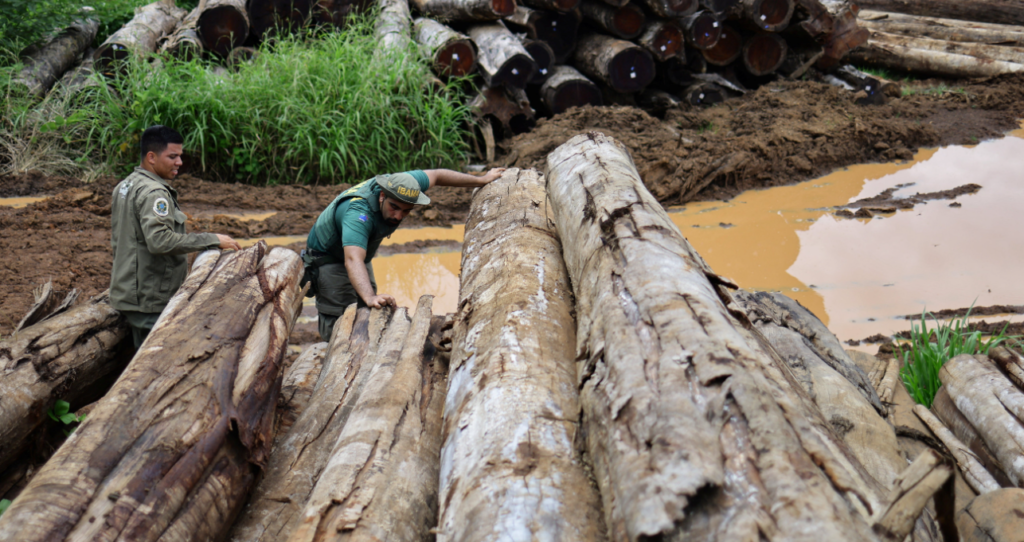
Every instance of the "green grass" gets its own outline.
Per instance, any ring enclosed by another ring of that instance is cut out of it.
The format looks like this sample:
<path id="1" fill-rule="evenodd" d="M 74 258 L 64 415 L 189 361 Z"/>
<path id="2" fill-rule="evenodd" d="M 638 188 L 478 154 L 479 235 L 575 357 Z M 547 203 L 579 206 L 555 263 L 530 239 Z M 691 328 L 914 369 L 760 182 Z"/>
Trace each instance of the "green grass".
<path id="1" fill-rule="evenodd" d="M 929 330 L 926 313 L 922 312 L 920 323 L 912 322 L 909 343 L 905 345 L 906 350 L 897 343 L 897 355 L 904 361 L 900 374 L 903 382 L 914 401 L 930 408 L 941 383 L 939 379 L 939 370 L 949 360 L 961 354 L 986 354 L 992 348 L 1017 337 L 1005 335 L 1005 328 L 997 335 L 985 341 L 981 332 L 969 330 L 968 319 L 970 314 L 970 310 L 962 317 L 953 319 L 949 322 L 940 322 L 934 316 L 930 315 L 935 325 Z"/>

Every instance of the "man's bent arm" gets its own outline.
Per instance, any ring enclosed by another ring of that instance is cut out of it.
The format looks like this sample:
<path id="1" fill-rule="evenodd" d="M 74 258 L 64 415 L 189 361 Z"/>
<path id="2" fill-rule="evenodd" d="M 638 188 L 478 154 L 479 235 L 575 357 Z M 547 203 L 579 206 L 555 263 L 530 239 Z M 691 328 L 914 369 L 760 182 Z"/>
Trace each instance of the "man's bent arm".
<path id="1" fill-rule="evenodd" d="M 430 186 L 473 187 L 481 187 L 491 182 L 499 177 L 504 172 L 505 168 L 493 168 L 482 176 L 478 176 L 462 173 L 447 169 L 442 169 L 424 170 L 430 182 Z"/>
<path id="2" fill-rule="evenodd" d="M 345 267 L 350 281 L 361 299 L 368 305 L 372 305 L 371 301 L 376 296 L 369 279 L 369 275 L 364 261 L 366 256 L 366 250 L 358 246 L 351 245 L 343 247 L 345 259 Z"/>

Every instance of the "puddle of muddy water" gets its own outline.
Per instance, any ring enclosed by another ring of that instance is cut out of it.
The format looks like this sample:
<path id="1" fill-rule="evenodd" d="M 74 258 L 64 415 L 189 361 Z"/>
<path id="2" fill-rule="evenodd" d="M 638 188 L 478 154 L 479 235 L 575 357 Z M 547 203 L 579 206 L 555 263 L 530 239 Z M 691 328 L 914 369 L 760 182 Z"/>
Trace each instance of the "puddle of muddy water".
<path id="1" fill-rule="evenodd" d="M 860 339 L 878 333 L 885 335 L 908 328 L 910 323 L 895 316 L 949 308 L 1024 303 L 1024 281 L 1019 280 L 1019 270 L 1024 264 L 1024 214 L 1024 169 L 1020 165 L 1024 150 L 1024 129 L 1001 140 L 985 142 L 971 147 L 950 147 L 920 152 L 911 163 L 854 166 L 821 178 L 796 185 L 743 193 L 730 202 L 703 202 L 672 210 L 671 218 L 715 272 L 736 280 L 744 289 L 780 291 L 798 300 L 825 322 L 841 340 Z M 867 219 L 837 219 L 826 209 L 876 195 L 891 187 L 911 183 L 895 192 L 899 196 L 946 190 L 973 182 L 983 187 L 978 193 L 957 198 L 960 207 L 950 207 L 951 201 L 936 200 L 882 217 Z"/>
<path id="2" fill-rule="evenodd" d="M 4 198 L 0 198 L 0 206 L 16 208 L 21 208 L 33 203 L 41 202 L 49 198 L 46 196 L 41 197 L 26 197 Z"/>

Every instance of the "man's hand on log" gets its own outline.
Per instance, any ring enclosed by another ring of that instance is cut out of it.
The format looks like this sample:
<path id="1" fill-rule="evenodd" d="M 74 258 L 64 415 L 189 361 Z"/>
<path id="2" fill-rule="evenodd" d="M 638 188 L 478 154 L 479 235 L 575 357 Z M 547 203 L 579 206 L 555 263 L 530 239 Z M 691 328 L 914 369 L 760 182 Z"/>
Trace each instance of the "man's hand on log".
<path id="1" fill-rule="evenodd" d="M 241 250 L 239 243 L 229 236 L 221 234 L 216 234 L 218 239 L 221 243 L 217 246 L 222 250 Z"/>
<path id="2" fill-rule="evenodd" d="M 497 168 L 493 168 L 480 178 L 480 185 L 482 186 L 490 183 L 499 178 L 504 172 L 507 168 L 501 167 Z"/>
<path id="3" fill-rule="evenodd" d="M 368 306 L 374 308 L 380 308 L 384 306 L 397 306 L 395 299 L 391 296 L 386 294 L 381 294 L 379 295 L 375 295 L 366 301 Z"/>

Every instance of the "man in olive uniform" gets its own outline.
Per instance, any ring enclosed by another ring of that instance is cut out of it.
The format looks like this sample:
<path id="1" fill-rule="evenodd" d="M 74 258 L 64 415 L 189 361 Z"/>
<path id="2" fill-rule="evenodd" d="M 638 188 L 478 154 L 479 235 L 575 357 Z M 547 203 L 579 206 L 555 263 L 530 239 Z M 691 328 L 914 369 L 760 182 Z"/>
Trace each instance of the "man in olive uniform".
<path id="1" fill-rule="evenodd" d="M 320 335 L 323 340 L 329 341 L 336 321 L 350 303 L 378 308 L 384 305 L 395 305 L 395 299 L 389 294 L 378 294 L 371 261 L 384 238 L 390 235 L 415 206 L 429 204 L 430 200 L 424 193 L 433 186 L 478 187 L 486 185 L 499 177 L 505 168 L 495 168 L 480 177 L 444 169 L 411 171 L 402 173 L 381 175 L 345 190 L 320 214 L 309 234 L 303 256 L 306 267 L 305 280 L 311 282 L 310 295 L 315 295 Z"/>
<path id="2" fill-rule="evenodd" d="M 125 316 L 131 329 L 136 349 L 140 346 L 164 308 L 183 282 L 187 273 L 187 253 L 213 248 L 240 249 L 239 245 L 229 236 L 210 233 L 185 233 L 186 216 L 179 208 L 177 191 L 167 183 L 177 175 L 181 164 L 183 138 L 177 131 L 164 126 L 152 126 L 143 133 L 141 140 L 141 164 L 113 190 L 111 207 L 112 245 L 114 256 L 110 293 L 111 305 Z"/>

